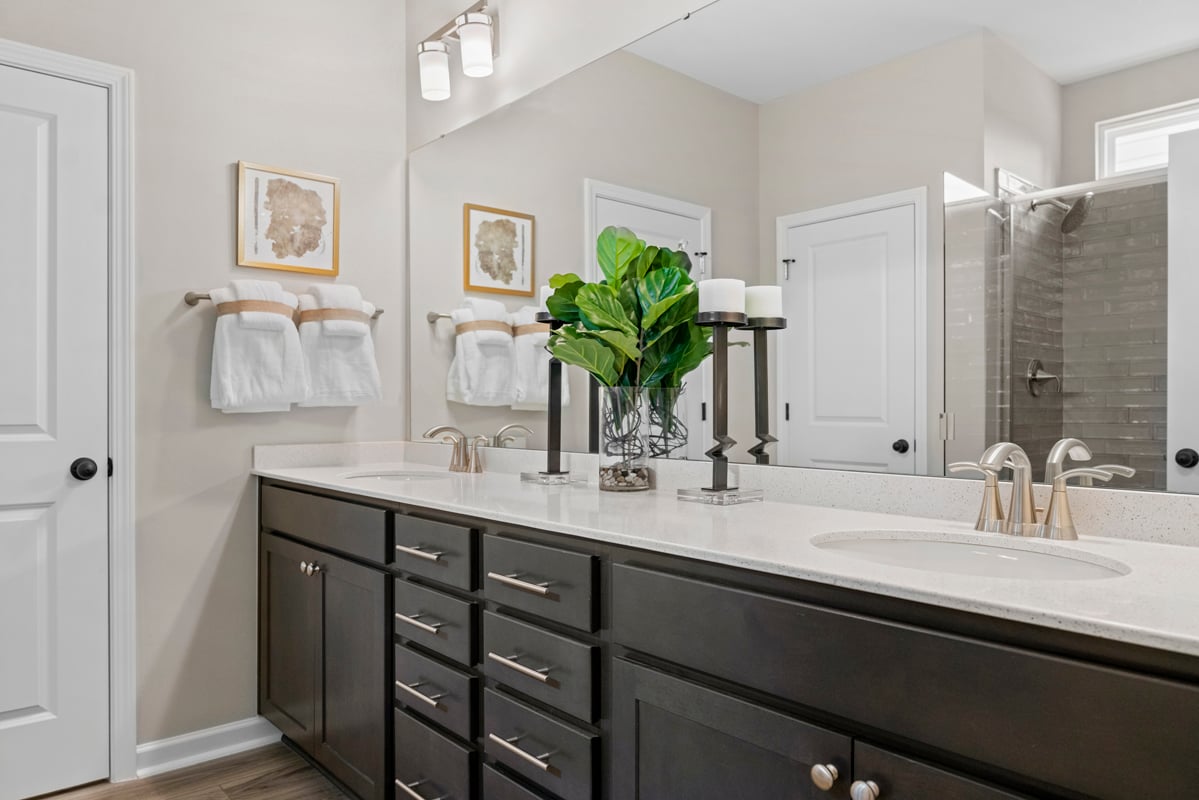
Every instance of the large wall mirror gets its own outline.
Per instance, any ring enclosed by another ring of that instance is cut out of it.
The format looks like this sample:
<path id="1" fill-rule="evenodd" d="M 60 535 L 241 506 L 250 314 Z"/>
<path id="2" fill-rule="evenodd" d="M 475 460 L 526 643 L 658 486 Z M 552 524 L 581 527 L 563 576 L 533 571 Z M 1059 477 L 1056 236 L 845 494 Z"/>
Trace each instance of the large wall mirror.
<path id="1" fill-rule="evenodd" d="M 1171 330 L 1169 308 L 1199 308 L 1199 280 L 1183 271 L 1184 249 L 1197 261 L 1199 198 L 1199 6 L 1147 0 L 1131 16 L 1120 3 L 983 4 L 933 0 L 915 5 L 863 0 L 795 4 L 784 0 L 720 0 L 412 153 L 409 167 L 412 427 L 415 435 L 442 423 L 487 436 L 514 421 L 533 430 L 528 446 L 545 445 L 545 413 L 449 402 L 444 387 L 454 350 L 453 325 L 427 315 L 448 313 L 467 296 L 500 300 L 514 313 L 536 299 L 467 293 L 463 289 L 463 207 L 470 203 L 534 216 L 536 285 L 563 271 L 594 276 L 594 235 L 608 224 L 628 226 L 650 243 L 688 250 L 695 275 L 782 285 L 789 328 L 773 335 L 771 403 L 775 464 L 942 476 L 952 462 L 976 460 L 988 443 L 1015 440 L 1039 466 L 1057 440 L 1074 436 L 1091 446 L 1094 464 L 1129 464 L 1138 474 L 1112 483 L 1125 488 L 1199 492 L 1199 467 L 1186 468 L 1187 450 L 1199 450 L 1199 423 L 1187 418 L 1185 390 L 1199 387 L 1199 356 Z M 732 459 L 749 462 L 753 436 L 752 353 L 736 346 L 730 354 Z M 700 458 L 711 442 L 707 416 L 711 380 L 704 369 L 692 374 L 682 402 L 690 439 L 673 455 Z M 563 447 L 583 451 L 588 446 L 587 378 L 571 367 Z"/>

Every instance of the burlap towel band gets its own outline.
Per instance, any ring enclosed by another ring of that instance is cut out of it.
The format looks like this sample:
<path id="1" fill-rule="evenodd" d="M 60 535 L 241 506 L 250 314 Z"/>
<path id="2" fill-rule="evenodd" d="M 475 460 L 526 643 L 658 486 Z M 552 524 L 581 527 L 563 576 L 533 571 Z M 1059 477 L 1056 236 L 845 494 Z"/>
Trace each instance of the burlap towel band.
<path id="1" fill-rule="evenodd" d="M 351 309 L 335 308 L 321 308 L 300 311 L 298 324 L 334 320 L 351 321 L 365 323 L 369 323 L 371 317 L 364 312 Z"/>
<path id="2" fill-rule="evenodd" d="M 512 335 L 513 331 L 512 327 L 506 323 L 494 320 L 478 320 L 461 323 L 455 326 L 455 333 L 460 335 L 464 333 L 479 331 L 493 331 L 505 333 Z"/>
<path id="3" fill-rule="evenodd" d="M 250 300 L 242 300 L 216 304 L 215 308 L 218 316 L 247 312 L 263 312 L 279 314 L 294 320 L 295 309 L 288 304 L 272 301 Z"/>
<path id="4" fill-rule="evenodd" d="M 513 328 L 514 336 L 518 336 L 540 333 L 546 333 L 550 332 L 550 326 L 545 323 L 532 323 L 528 324 L 517 325 Z"/>

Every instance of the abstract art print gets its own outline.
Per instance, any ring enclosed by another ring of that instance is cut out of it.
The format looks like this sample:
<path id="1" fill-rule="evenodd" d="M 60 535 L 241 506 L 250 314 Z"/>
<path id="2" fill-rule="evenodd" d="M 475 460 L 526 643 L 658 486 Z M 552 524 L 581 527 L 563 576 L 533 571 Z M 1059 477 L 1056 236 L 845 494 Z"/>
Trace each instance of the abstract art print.
<path id="1" fill-rule="evenodd" d="M 238 265 L 334 276 L 338 274 L 339 219 L 340 192 L 338 179 L 244 162 L 238 162 Z"/>
<path id="2" fill-rule="evenodd" d="M 534 216 L 479 205 L 465 204 L 464 209 L 464 290 L 526 296 L 534 295 Z"/>

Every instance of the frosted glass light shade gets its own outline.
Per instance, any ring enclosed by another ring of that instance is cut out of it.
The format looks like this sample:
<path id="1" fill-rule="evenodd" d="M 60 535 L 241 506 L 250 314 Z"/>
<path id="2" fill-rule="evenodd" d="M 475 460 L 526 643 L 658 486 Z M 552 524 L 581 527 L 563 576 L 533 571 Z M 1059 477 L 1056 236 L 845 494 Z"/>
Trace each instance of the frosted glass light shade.
<path id="1" fill-rule="evenodd" d="M 418 44 L 418 58 L 421 92 L 422 98 L 429 101 L 442 101 L 451 97 L 450 80 L 449 57 L 448 47 L 442 41 L 431 41 Z"/>
<path id="2" fill-rule="evenodd" d="M 463 73 L 469 77 L 489 77 L 493 70 L 492 19 L 485 13 L 467 13 L 456 18 L 457 33 L 460 41 Z"/>

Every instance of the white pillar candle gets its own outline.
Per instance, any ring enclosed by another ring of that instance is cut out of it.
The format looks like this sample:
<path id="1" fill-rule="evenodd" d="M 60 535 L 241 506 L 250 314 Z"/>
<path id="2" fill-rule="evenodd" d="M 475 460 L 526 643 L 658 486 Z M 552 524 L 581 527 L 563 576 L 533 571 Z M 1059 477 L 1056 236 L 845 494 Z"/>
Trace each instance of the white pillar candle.
<path id="1" fill-rule="evenodd" d="M 745 282 L 737 279 L 707 279 L 699 282 L 699 312 L 739 313 L 744 315 L 746 308 L 746 297 Z"/>
<path id="2" fill-rule="evenodd" d="M 749 318 L 783 317 L 783 303 L 781 286 L 767 285 L 746 287 L 745 296 L 746 313 Z"/>
<path id="3" fill-rule="evenodd" d="M 548 312 L 548 308 L 547 304 L 548 298 L 554 294 L 555 290 L 546 285 L 540 287 L 539 294 L 539 298 L 540 310 L 544 312 Z"/>

